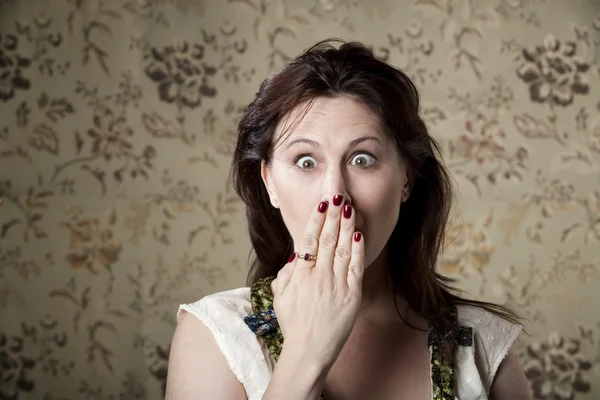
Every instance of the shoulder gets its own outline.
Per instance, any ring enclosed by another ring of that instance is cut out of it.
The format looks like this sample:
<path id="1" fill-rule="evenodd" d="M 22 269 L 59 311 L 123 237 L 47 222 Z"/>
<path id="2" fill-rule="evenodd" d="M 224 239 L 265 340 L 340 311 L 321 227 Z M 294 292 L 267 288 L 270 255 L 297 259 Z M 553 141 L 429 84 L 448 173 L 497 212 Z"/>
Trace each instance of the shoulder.
<path id="1" fill-rule="evenodd" d="M 243 322 L 243 316 L 251 314 L 252 310 L 250 299 L 250 287 L 241 287 L 235 289 L 219 292 L 205 296 L 194 303 L 180 304 L 177 314 L 178 321 L 182 311 L 186 311 L 206 323 L 210 324 L 215 319 L 239 319 Z"/>
<path id="2" fill-rule="evenodd" d="M 478 307 L 472 306 L 458 306 L 458 326 L 471 327 L 473 332 L 472 339 L 472 345 L 474 353 L 474 360 L 487 391 L 489 390 L 500 365 L 508 354 L 510 349 L 522 330 L 522 326 L 511 322 L 497 315 Z"/>
<path id="3" fill-rule="evenodd" d="M 199 393 L 207 392 L 222 394 L 219 398 L 237 400 L 246 398 L 244 384 L 229 366 L 228 361 L 217 344 L 211 332 L 201 320 L 186 313 L 182 313 L 175 331 L 170 348 L 168 371 L 166 385 L 165 399 L 196 399 Z"/>
<path id="4" fill-rule="evenodd" d="M 249 287 L 243 287 L 208 295 L 193 303 L 181 304 L 177 313 L 178 324 L 189 331 L 187 347 L 203 337 L 194 336 L 194 332 L 202 331 L 211 336 L 235 377 L 244 387 L 249 399 L 260 399 L 268 383 L 271 372 L 274 366 L 267 349 L 262 342 L 248 327 L 244 321 L 244 317 L 252 313 Z"/>
<path id="5" fill-rule="evenodd" d="M 458 316 L 458 322 L 460 326 L 465 326 L 472 327 L 475 331 L 479 330 L 491 334 L 498 333 L 499 338 L 516 333 L 518 335 L 522 328 L 520 324 L 515 324 L 498 315 L 494 314 L 479 307 L 473 306 L 461 305 L 457 306 Z M 495 342 L 495 337 L 488 335 L 491 342 Z"/>

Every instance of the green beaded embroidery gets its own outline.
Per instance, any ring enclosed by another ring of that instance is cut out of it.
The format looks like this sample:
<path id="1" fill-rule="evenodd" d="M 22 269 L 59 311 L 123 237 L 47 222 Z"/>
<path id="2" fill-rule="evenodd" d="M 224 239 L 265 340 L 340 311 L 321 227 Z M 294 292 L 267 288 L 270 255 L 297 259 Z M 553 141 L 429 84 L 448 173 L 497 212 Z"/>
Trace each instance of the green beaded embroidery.
<path id="1" fill-rule="evenodd" d="M 275 277 L 271 277 L 263 278 L 251 286 L 251 304 L 253 313 L 256 314 L 273 308 L 273 301 L 274 297 L 270 286 Z M 281 352 L 284 339 L 279 325 L 274 332 L 267 333 L 262 336 L 266 344 L 269 351 L 277 362 Z"/>
<path id="2" fill-rule="evenodd" d="M 428 338 L 428 344 L 431 350 L 431 371 L 433 400 L 455 400 L 454 387 L 454 350 L 456 345 L 467 347 L 472 346 L 473 336 L 473 331 L 471 327 L 458 327 L 455 337 L 451 335 L 441 326 L 430 327 Z M 458 310 L 454 304 L 447 310 L 448 316 L 453 320 L 453 326 L 457 326 Z M 452 354 L 450 358 L 443 354 Z M 449 350 L 444 353 L 444 349 Z"/>
<path id="3" fill-rule="evenodd" d="M 433 400 L 454 400 L 453 380 L 454 376 L 454 365 L 453 361 L 444 361 L 442 358 L 442 353 L 439 342 L 431 345 L 431 373 Z"/>

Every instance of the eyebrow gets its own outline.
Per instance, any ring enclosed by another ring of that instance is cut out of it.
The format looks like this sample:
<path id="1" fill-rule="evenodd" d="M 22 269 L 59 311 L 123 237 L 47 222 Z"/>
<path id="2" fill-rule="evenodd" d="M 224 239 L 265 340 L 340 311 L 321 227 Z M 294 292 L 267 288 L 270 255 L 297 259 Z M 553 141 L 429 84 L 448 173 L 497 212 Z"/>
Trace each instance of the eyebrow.
<path id="1" fill-rule="evenodd" d="M 378 143 L 383 146 L 382 140 L 377 137 L 373 136 L 365 136 L 353 140 L 349 143 L 349 147 L 354 147 L 359 144 L 365 141 L 372 140 Z M 298 143 L 305 143 L 316 147 L 320 147 L 319 143 L 313 140 L 306 138 L 300 138 L 290 142 L 285 148 L 289 148 Z"/>

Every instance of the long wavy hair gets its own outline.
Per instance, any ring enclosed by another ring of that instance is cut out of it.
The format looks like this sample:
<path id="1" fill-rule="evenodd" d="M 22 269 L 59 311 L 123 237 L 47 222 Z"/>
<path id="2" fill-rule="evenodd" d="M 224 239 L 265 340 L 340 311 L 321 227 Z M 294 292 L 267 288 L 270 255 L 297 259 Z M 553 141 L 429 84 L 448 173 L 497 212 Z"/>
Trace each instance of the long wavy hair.
<path id="1" fill-rule="evenodd" d="M 293 249 L 293 243 L 279 210 L 272 206 L 260 174 L 262 160 L 269 164 L 275 142 L 276 127 L 283 117 L 300 104 L 321 97 L 350 97 L 362 103 L 376 115 L 407 165 L 411 184 L 410 198 L 403 203 L 396 226 L 388 241 L 389 274 L 393 290 L 403 296 L 411 308 L 431 322 L 453 329 L 451 318 L 446 318 L 448 306 L 461 304 L 480 307 L 517 324 L 520 319 L 507 308 L 495 304 L 466 299 L 458 295 L 458 291 L 452 287 L 453 280 L 438 273 L 436 269 L 443 247 L 448 217 L 454 193 L 449 174 L 441 162 L 438 145 L 430 135 L 419 113 L 419 94 L 414 84 L 405 73 L 376 58 L 370 49 L 361 43 L 329 39 L 317 43 L 277 72 L 263 81 L 254 99 L 245 110 L 238 126 L 238 137 L 230 171 L 230 178 L 237 193 L 245 203 L 250 238 L 255 255 L 247 277 L 247 284 L 251 285 L 262 278 L 275 275 L 286 263 Z M 331 42 L 343 42 L 337 49 Z"/>

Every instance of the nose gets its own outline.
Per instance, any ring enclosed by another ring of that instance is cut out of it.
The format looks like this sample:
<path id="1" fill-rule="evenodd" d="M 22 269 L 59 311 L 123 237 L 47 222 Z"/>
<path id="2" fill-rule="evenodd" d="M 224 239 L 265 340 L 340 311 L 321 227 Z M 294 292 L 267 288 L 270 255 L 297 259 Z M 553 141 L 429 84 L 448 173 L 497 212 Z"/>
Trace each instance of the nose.
<path id="1" fill-rule="evenodd" d="M 323 192 L 327 200 L 331 200 L 334 196 L 339 194 L 343 195 L 345 204 L 352 204 L 352 199 L 349 188 L 349 183 L 346 175 L 343 170 L 336 168 L 331 170 L 327 172 L 327 176 L 324 182 Z"/>

